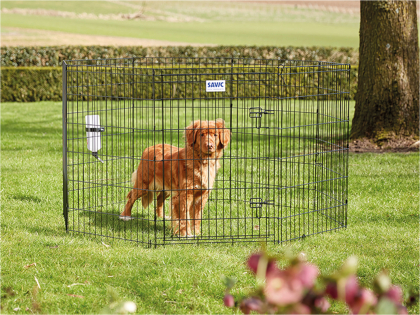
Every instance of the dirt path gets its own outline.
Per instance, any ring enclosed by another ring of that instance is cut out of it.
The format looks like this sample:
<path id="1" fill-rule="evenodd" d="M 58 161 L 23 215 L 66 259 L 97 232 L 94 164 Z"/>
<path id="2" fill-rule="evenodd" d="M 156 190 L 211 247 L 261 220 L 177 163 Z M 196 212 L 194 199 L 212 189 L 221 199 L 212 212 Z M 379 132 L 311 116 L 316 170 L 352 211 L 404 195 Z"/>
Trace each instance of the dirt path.
<path id="1" fill-rule="evenodd" d="M 301 8 L 309 8 L 319 10 L 323 10 L 328 11 L 345 13 L 354 14 L 360 14 L 360 2 L 358 1 L 314 1 L 308 1 L 302 0 L 294 1 L 290 1 L 284 0 L 286 1 L 275 1 L 271 3 L 286 5 L 292 5 Z"/>
<path id="2" fill-rule="evenodd" d="M 355 140 L 350 141 L 349 146 L 350 152 L 357 153 L 378 153 L 397 152 L 404 153 L 415 152 L 419 152 L 420 143 L 419 139 L 409 138 L 407 139 L 397 139 L 386 141 L 379 146 L 371 141 L 367 139 L 363 139 Z"/>
<path id="3" fill-rule="evenodd" d="M 43 30 L 3 27 L 1 31 L 1 46 L 49 46 L 72 45 L 90 45 L 113 46 L 189 46 L 212 46 L 210 45 L 167 41 L 148 39 L 144 39 L 124 37 L 101 36 L 74 34 L 55 31 L 47 31 Z"/>

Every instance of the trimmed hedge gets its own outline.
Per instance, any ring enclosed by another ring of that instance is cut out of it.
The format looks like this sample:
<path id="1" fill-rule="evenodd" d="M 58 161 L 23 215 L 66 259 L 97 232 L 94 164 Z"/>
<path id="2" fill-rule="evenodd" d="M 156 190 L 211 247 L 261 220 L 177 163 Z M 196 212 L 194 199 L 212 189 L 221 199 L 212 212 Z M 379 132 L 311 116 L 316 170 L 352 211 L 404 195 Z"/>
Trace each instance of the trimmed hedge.
<path id="1" fill-rule="evenodd" d="M 50 47 L 1 47 L 1 66 L 12 67 L 35 66 L 61 66 L 62 60 L 95 59 L 139 57 L 238 57 L 260 59 L 276 59 L 326 61 L 341 63 L 349 63 L 352 65 L 358 65 L 358 50 L 354 48 L 310 47 L 293 47 L 289 46 L 285 47 L 269 46 L 219 46 L 211 47 L 207 46 L 203 47 L 179 46 L 157 47 L 123 46 L 119 47 L 107 46 L 54 46 Z"/>
<path id="2" fill-rule="evenodd" d="M 62 69 L 58 67 L 31 67 L 9 68 L 3 67 L 1 70 L 1 102 L 24 102 L 47 101 L 60 101 L 62 97 Z"/>
<path id="3" fill-rule="evenodd" d="M 358 65 L 358 50 L 353 48 L 309 47 L 242 46 L 193 47 L 189 46 L 165 47 L 152 47 L 124 46 L 120 47 L 106 46 L 54 46 L 52 47 L 1 47 L 1 90 L 1 101 L 18 102 L 28 102 L 45 100 L 60 101 L 62 92 L 62 82 L 61 64 L 62 60 L 93 59 L 143 57 L 232 57 L 238 57 L 256 59 L 279 59 L 325 61 Z M 356 91 L 357 81 L 357 70 L 351 69 L 351 98 L 353 99 Z"/>
<path id="4" fill-rule="evenodd" d="M 62 67 L 2 67 L 1 72 L 1 102 L 8 102 L 62 101 Z M 128 76 L 121 73 L 114 72 L 110 78 L 110 72 L 104 72 L 89 76 L 80 72 L 73 74 L 69 74 L 69 92 L 75 94 L 76 91 L 72 91 L 72 85 L 85 86 L 77 91 L 78 96 L 87 99 L 84 95 L 89 95 L 88 86 L 95 86 L 96 89 L 95 94 L 106 95 L 113 97 L 131 97 L 133 93 L 136 98 L 144 98 L 148 99 L 152 98 L 151 89 L 151 76 L 144 77 L 142 82 L 136 82 L 134 91 L 130 82 L 133 76 Z M 270 76 L 275 76 L 277 69 L 273 67 L 272 71 L 268 70 L 269 77 L 267 82 L 262 81 L 260 86 L 255 85 L 253 89 L 251 84 L 247 85 L 246 97 L 252 97 L 257 93 L 264 93 L 268 96 L 276 94 L 276 87 L 273 87 L 274 77 L 270 78 Z M 178 98 L 191 97 L 191 92 L 185 93 L 185 83 L 172 82 L 165 85 L 165 89 L 161 91 L 158 84 L 155 93 L 167 97 Z M 301 93 L 299 88 L 293 89 L 294 83 L 298 80 L 307 80 L 296 84 L 312 86 L 314 79 L 313 75 L 299 76 L 297 69 L 294 73 L 289 73 L 288 81 L 293 88 L 285 91 L 285 95 L 292 96 L 297 96 Z M 357 67 L 352 67 L 350 74 L 350 99 L 354 99 L 357 87 Z M 252 77 L 259 75 L 253 73 L 254 69 L 250 69 L 245 78 L 243 74 L 234 72 L 235 80 L 256 80 Z M 336 82 L 341 85 L 342 81 L 330 74 L 324 79 Z M 194 97 L 198 97 L 201 92 L 196 84 L 194 92 Z M 103 83 L 113 81 L 113 91 Z M 238 72 L 244 71 L 238 68 Z M 130 88 L 123 88 L 128 85 Z M 196 73 L 197 69 L 192 69 Z M 203 77 L 199 79 L 203 82 Z M 343 87 L 345 90 L 349 87 Z M 303 90 L 302 93 L 308 93 Z M 232 91 L 236 91 L 235 87 Z M 261 88 L 265 90 L 261 92 Z"/>

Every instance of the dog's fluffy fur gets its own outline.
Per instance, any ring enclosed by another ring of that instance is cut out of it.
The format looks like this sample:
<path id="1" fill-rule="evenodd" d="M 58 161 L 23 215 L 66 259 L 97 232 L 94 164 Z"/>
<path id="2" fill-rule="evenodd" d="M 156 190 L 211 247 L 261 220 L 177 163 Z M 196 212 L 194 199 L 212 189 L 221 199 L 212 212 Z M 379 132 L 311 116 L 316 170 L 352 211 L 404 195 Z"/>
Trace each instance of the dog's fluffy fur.
<path id="1" fill-rule="evenodd" d="M 214 121 L 195 121 L 186 128 L 185 135 L 186 144 L 184 149 L 167 144 L 160 144 L 146 148 L 143 153 L 139 167 L 133 174 L 132 179 L 134 187 L 127 196 L 127 202 L 120 218 L 124 220 L 130 219 L 132 206 L 137 199 L 141 197 L 143 207 L 147 208 L 153 200 L 155 191 L 158 194 L 156 212 L 159 217 L 163 217 L 163 202 L 171 195 L 171 211 L 173 232 L 182 236 L 191 236 L 200 234 L 200 228 L 202 212 L 214 183 L 217 171 L 220 167 L 219 161 L 223 154 L 224 149 L 230 141 L 230 131 L 225 126 L 224 119 L 218 119 Z M 190 220 L 193 227 L 194 234 L 191 233 Z"/>

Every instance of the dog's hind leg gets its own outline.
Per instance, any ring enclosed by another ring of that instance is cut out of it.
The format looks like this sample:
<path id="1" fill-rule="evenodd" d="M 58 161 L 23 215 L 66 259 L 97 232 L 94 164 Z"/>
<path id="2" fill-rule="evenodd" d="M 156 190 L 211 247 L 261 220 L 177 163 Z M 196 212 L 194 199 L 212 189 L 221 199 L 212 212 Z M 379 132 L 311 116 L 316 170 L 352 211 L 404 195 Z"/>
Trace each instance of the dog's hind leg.
<path id="1" fill-rule="evenodd" d="M 124 211 L 121 213 L 119 218 L 122 220 L 127 221 L 131 219 L 131 211 L 134 204 L 136 200 L 143 196 L 147 191 L 135 188 L 128 193 L 127 198 L 127 202 L 125 206 Z"/>
<path id="2" fill-rule="evenodd" d="M 137 178 L 137 171 L 135 171 L 132 176 L 132 180 L 134 188 L 128 193 L 127 198 L 127 202 L 123 211 L 120 215 L 119 219 L 126 221 L 131 220 L 131 211 L 134 204 L 136 200 L 142 197 L 148 192 L 144 187 L 144 183 L 142 183 L 141 179 Z"/>
<path id="3" fill-rule="evenodd" d="M 171 217 L 171 227 L 173 235 L 177 235 L 179 232 L 180 215 L 179 210 L 179 196 L 173 196 L 170 201 Z"/>
<path id="4" fill-rule="evenodd" d="M 201 229 L 200 229 L 203 210 L 207 202 L 209 195 L 209 190 L 207 190 L 203 192 L 201 196 L 196 196 L 194 202 L 193 206 L 190 209 L 190 216 L 194 230 L 195 235 L 200 235 L 201 233 Z"/>
<path id="5" fill-rule="evenodd" d="M 157 201 L 156 212 L 157 216 L 162 218 L 163 216 L 163 205 L 165 200 L 171 195 L 170 193 L 165 191 L 166 192 L 160 192 L 157 197 Z M 166 219 L 170 219 L 172 217 L 170 216 L 171 210 L 167 210 L 165 214 L 166 214 L 165 217 Z"/>

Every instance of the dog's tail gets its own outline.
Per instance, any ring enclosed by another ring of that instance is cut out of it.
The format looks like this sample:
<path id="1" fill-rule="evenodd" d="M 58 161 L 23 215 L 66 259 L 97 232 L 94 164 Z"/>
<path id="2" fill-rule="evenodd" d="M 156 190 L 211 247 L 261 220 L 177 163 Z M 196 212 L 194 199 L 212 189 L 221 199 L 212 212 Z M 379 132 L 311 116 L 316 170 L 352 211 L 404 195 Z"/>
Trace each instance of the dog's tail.
<path id="1" fill-rule="evenodd" d="M 133 186 L 135 185 L 137 177 L 137 170 L 132 173 L 131 181 Z"/>
<path id="2" fill-rule="evenodd" d="M 154 193 L 150 191 L 148 191 L 146 195 L 142 197 L 141 197 L 143 208 L 145 209 L 152 203 L 154 195 Z M 133 186 L 137 185 L 136 184 L 137 178 L 137 170 L 133 172 L 132 175 L 131 181 Z M 131 197 L 131 190 L 127 196 L 127 199 L 130 199 Z"/>
<path id="3" fill-rule="evenodd" d="M 137 175 L 137 170 L 132 173 L 131 182 L 133 186 L 134 187 L 135 187 Z M 127 196 L 126 199 L 129 199 L 127 200 L 131 199 L 132 194 L 133 190 L 130 190 L 130 191 Z"/>

